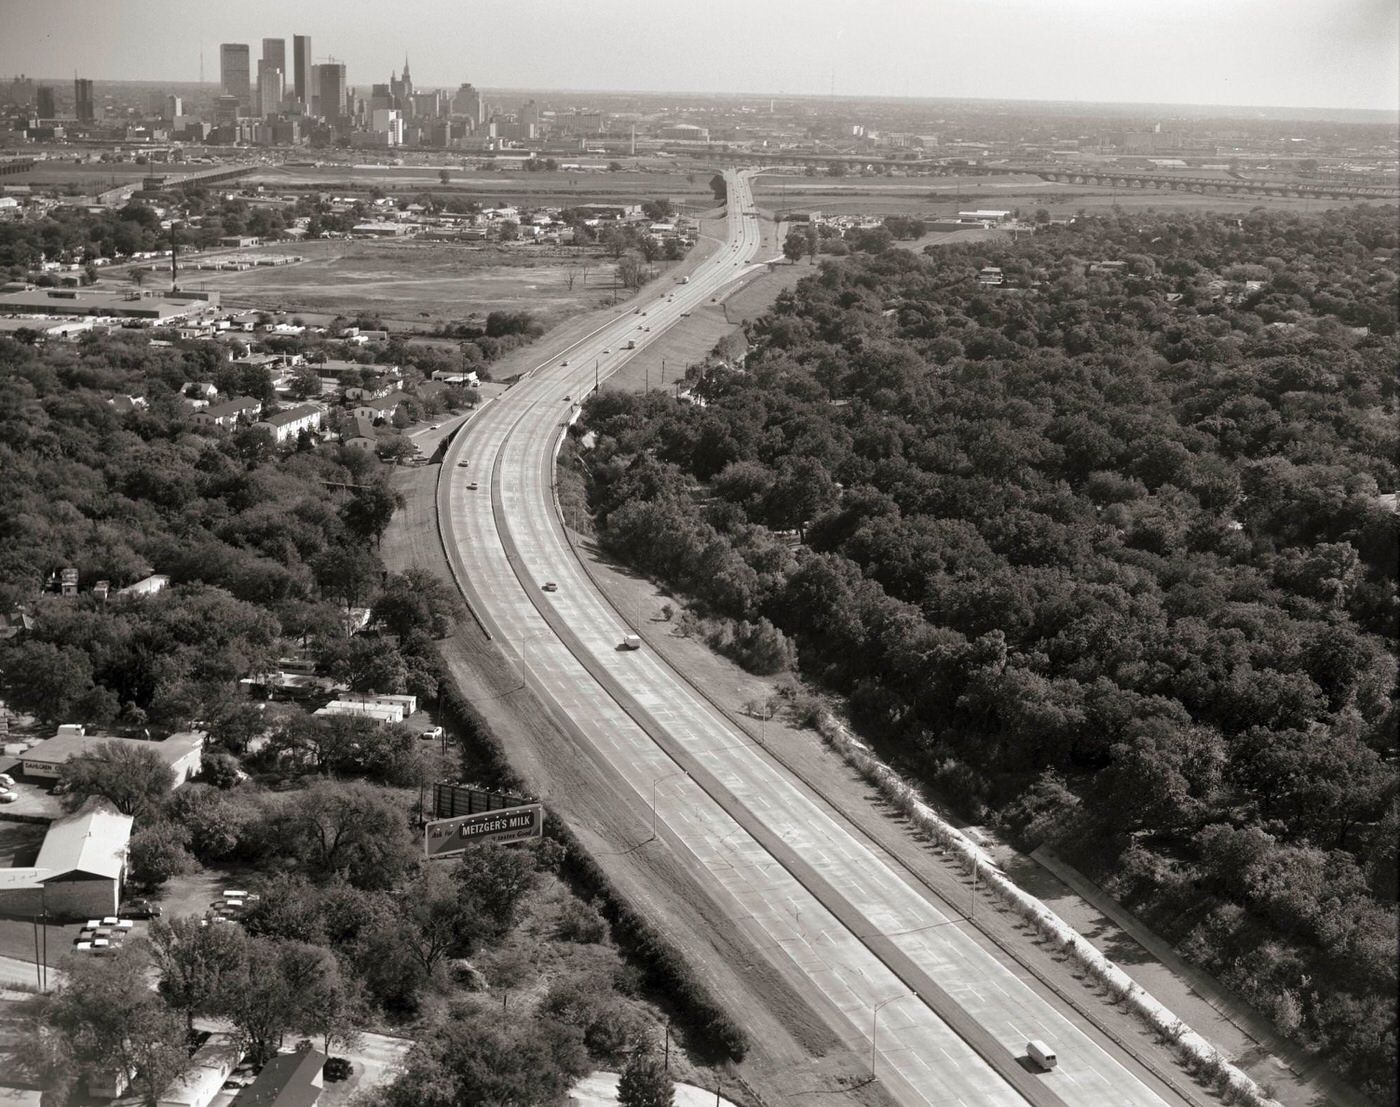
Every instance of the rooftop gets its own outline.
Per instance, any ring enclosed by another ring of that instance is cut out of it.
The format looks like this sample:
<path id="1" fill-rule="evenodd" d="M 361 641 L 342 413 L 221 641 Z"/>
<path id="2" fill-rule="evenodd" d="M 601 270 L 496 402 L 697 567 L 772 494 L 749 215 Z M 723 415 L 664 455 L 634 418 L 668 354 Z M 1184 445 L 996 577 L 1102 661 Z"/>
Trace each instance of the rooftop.
<path id="1" fill-rule="evenodd" d="M 297 1053 L 279 1054 L 267 1063 L 255 1081 L 243 1089 L 233 1100 L 233 1107 L 314 1107 L 322 1089 L 315 1082 L 327 1058 L 326 1054 L 313 1050 Z"/>
<path id="2" fill-rule="evenodd" d="M 133 819 L 106 806 L 95 806 L 50 824 L 35 864 L 37 868 L 50 870 L 55 875 L 78 872 L 110 878 L 119 878 L 123 869 L 125 850 L 131 834 Z"/>

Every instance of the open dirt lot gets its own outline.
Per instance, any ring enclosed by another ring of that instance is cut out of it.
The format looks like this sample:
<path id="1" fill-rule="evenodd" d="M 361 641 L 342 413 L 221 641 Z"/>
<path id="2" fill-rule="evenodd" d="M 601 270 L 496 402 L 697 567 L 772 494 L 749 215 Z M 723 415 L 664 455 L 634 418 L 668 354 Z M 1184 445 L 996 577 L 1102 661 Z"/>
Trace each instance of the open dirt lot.
<path id="1" fill-rule="evenodd" d="M 273 244 L 268 251 L 301 255 L 307 260 L 292 265 L 254 268 L 238 272 L 189 271 L 184 283 L 193 288 L 220 290 L 225 304 L 347 316 L 363 311 L 420 325 L 499 310 L 528 310 L 547 325 L 602 305 L 616 296 L 613 259 L 592 255 L 578 255 L 532 246 L 461 245 L 406 242 L 326 240 L 293 244 Z"/>

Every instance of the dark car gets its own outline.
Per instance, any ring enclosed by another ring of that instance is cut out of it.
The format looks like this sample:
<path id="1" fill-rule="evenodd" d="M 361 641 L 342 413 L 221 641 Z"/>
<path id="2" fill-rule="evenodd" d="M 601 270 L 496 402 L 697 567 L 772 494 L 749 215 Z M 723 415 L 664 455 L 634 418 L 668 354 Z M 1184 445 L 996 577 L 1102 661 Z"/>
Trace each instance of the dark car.
<path id="1" fill-rule="evenodd" d="M 159 918 L 162 914 L 162 908 L 157 904 L 145 899 L 136 899 L 123 902 L 118 909 L 118 915 L 123 918 L 136 919 L 150 919 Z"/>
<path id="2" fill-rule="evenodd" d="M 349 1060 L 343 1057 L 329 1057 L 323 1067 L 324 1080 L 333 1082 L 348 1079 L 352 1072 L 352 1066 Z"/>

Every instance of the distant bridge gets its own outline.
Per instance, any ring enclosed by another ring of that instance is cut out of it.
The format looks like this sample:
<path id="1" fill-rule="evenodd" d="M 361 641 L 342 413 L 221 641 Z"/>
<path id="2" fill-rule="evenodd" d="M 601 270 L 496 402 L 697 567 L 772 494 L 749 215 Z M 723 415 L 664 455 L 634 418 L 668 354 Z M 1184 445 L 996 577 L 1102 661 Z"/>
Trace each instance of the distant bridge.
<path id="1" fill-rule="evenodd" d="M 1053 182 L 1114 188 L 1349 200 L 1400 200 L 1400 186 L 1295 180 L 1189 176 L 1161 172 L 1128 170 L 1112 167 L 1090 167 L 1038 164 L 980 164 L 972 162 L 923 160 L 913 153 L 905 157 L 870 157 L 858 155 L 791 152 L 755 152 L 733 151 L 720 154 L 718 159 L 726 164 L 780 165 L 826 169 L 835 164 L 852 169 L 868 166 L 899 169 L 930 176 L 991 175 L 1027 175 Z"/>
<path id="2" fill-rule="evenodd" d="M 245 175 L 258 167 L 252 164 L 233 166 L 217 166 L 182 174 L 170 174 L 150 175 L 143 178 L 142 187 L 144 191 L 160 191 L 192 188 L 232 180 Z"/>

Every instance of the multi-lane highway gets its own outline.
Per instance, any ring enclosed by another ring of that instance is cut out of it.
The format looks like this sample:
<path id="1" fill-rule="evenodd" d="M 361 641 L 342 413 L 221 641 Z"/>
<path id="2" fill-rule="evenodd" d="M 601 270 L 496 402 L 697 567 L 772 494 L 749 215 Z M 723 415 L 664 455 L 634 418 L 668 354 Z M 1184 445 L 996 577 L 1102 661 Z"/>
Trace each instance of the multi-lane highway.
<path id="1" fill-rule="evenodd" d="M 625 781 L 635 793 L 639 838 L 654 837 L 688 864 L 762 951 L 849 1043 L 871 1052 L 880 1079 L 899 1104 L 1163 1107 L 1169 1093 L 1139 1077 L 1139 1068 L 1087 1033 L 980 944 L 957 914 L 933 901 L 909 876 L 771 759 L 668 665 L 648 651 L 620 649 L 628 625 L 594 587 L 574 555 L 559 520 L 553 493 L 554 459 L 563 430 L 582 397 L 640 347 L 751 268 L 760 240 L 747 174 L 729 173 L 728 240 L 690 274 L 624 311 L 521 380 L 475 418 L 446 451 L 439 487 L 439 515 L 449 561 L 473 610 L 531 687 L 566 723 L 595 770 Z M 1023 1060 L 1032 1037 L 1051 1044 L 1060 1058 L 1057 1070 L 1041 1074 Z"/>

